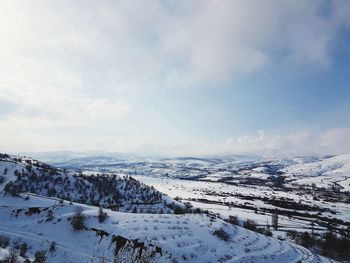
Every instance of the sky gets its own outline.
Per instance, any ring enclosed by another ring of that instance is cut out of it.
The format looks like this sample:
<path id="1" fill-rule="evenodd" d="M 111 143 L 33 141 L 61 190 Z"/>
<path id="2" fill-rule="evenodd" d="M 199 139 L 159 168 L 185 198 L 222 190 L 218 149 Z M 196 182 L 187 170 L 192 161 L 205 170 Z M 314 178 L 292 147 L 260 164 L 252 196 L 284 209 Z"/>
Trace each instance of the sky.
<path id="1" fill-rule="evenodd" d="M 302 155 L 350 153 L 350 1 L 346 0 L 235 0 L 192 0 L 116 1 L 102 0 L 51 1 L 41 0 L 0 0 L 0 152 L 77 151 L 97 151 L 167 155 L 200 155 L 241 153 Z"/>

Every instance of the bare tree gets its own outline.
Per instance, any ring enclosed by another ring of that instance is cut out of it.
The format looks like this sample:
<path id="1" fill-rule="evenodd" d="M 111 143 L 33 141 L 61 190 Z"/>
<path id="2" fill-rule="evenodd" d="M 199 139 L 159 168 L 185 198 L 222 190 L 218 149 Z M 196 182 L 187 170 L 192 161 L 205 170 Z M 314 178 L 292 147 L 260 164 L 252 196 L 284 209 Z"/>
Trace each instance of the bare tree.
<path id="1" fill-rule="evenodd" d="M 274 212 L 272 215 L 272 226 L 274 230 L 278 230 L 278 211 L 276 208 Z"/>

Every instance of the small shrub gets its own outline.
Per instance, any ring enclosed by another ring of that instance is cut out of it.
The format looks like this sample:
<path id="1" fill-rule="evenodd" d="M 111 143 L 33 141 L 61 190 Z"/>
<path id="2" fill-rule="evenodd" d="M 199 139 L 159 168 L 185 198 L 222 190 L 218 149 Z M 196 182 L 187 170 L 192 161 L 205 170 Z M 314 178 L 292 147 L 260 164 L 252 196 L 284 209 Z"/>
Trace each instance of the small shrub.
<path id="1" fill-rule="evenodd" d="M 215 230 L 213 234 L 219 238 L 225 241 L 228 241 L 230 238 L 229 234 L 225 232 L 221 227 L 219 230 Z"/>
<path id="2" fill-rule="evenodd" d="M 54 218 L 53 212 L 50 208 L 47 212 L 47 217 L 46 221 L 52 221 Z"/>
<path id="3" fill-rule="evenodd" d="M 231 214 L 227 220 L 227 222 L 233 225 L 239 225 L 239 220 L 238 216 L 231 216 Z"/>
<path id="4" fill-rule="evenodd" d="M 257 228 L 256 223 L 254 220 L 248 219 L 244 222 L 243 226 L 244 228 L 254 231 L 256 231 Z"/>
<path id="5" fill-rule="evenodd" d="M 47 258 L 46 253 L 46 251 L 44 250 L 38 250 L 40 251 L 36 251 L 35 254 L 35 258 L 34 263 L 45 263 Z"/>
<path id="6" fill-rule="evenodd" d="M 269 230 L 271 229 L 265 228 L 258 228 L 255 230 L 259 233 L 263 234 L 267 236 L 271 236 L 273 235 L 271 231 Z"/>
<path id="7" fill-rule="evenodd" d="M 185 209 L 182 207 L 178 205 L 175 205 L 174 208 L 174 214 L 184 214 L 185 213 Z"/>
<path id="8" fill-rule="evenodd" d="M 49 251 L 50 251 L 51 254 L 55 253 L 57 249 L 56 246 L 56 242 L 54 241 L 52 241 L 50 247 Z"/>
<path id="9" fill-rule="evenodd" d="M 195 208 L 194 210 L 194 214 L 195 213 L 199 214 L 203 212 L 202 211 L 200 208 Z"/>
<path id="10" fill-rule="evenodd" d="M 103 211 L 103 208 L 101 207 L 99 207 L 98 219 L 100 223 L 102 223 L 106 220 L 107 216 L 107 213 Z"/>
<path id="11" fill-rule="evenodd" d="M 7 193 L 13 196 L 18 196 L 19 191 L 18 186 L 13 183 L 14 182 L 8 182 L 10 183 L 6 184 L 4 189 L 6 193 Z"/>
<path id="12" fill-rule="evenodd" d="M 74 230 L 78 231 L 81 230 L 85 229 L 85 215 L 84 215 L 82 210 L 80 207 L 76 209 L 74 214 L 71 219 L 71 222 L 70 222 Z"/>
<path id="13" fill-rule="evenodd" d="M 1 248 L 5 248 L 9 246 L 11 240 L 9 236 L 4 235 L 0 235 L 0 246 Z"/>
<path id="14" fill-rule="evenodd" d="M 288 232 L 287 230 L 287 237 L 288 237 L 293 240 L 295 240 L 299 237 L 299 233 L 297 231 L 293 230 L 289 230 Z"/>
<path id="15" fill-rule="evenodd" d="M 187 212 L 191 212 L 191 211 L 193 207 L 193 206 L 190 202 L 186 202 L 184 203 L 185 205 L 185 209 Z"/>
<path id="16" fill-rule="evenodd" d="M 28 250 L 28 244 L 24 242 L 20 244 L 19 249 L 19 253 L 21 257 L 25 257 L 26 254 Z"/>
<path id="17" fill-rule="evenodd" d="M 313 244 L 314 242 L 312 236 L 307 232 L 302 233 L 299 237 L 298 237 L 296 241 L 297 241 L 297 243 L 307 248 L 310 248 Z"/>

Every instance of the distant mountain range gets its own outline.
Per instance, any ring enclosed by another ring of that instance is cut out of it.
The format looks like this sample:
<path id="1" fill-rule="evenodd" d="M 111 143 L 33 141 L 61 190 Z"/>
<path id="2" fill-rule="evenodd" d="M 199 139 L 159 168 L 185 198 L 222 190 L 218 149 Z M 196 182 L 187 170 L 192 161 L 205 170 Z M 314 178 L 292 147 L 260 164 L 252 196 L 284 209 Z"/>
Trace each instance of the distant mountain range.
<path id="1" fill-rule="evenodd" d="M 42 159 L 47 162 L 58 167 L 99 172 L 112 172 L 133 175 L 142 175 L 158 177 L 167 177 L 184 179 L 217 181 L 231 183 L 238 183 L 269 184 L 274 183 L 275 177 L 284 177 L 284 181 L 287 186 L 315 187 L 340 191 L 350 191 L 350 155 L 339 155 L 273 158 L 268 158 L 256 155 L 245 154 L 204 157 L 195 157 L 149 158 L 141 156 L 116 154 L 89 154 L 65 152 L 59 153 L 51 153 Z"/>

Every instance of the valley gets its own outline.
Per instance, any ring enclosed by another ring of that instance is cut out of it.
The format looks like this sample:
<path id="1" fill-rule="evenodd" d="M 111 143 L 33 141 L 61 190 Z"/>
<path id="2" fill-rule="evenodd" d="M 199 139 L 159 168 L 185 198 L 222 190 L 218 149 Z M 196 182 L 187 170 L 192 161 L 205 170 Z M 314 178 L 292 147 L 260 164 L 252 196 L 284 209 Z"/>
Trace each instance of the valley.
<path id="1" fill-rule="evenodd" d="M 49 164 L 26 157 L 18 157 L 2 154 L 0 162 L 1 179 L 0 184 L 0 259 L 10 257 L 12 253 L 25 244 L 28 248 L 25 253 L 17 257 L 18 262 L 31 262 L 44 253 L 47 262 L 196 262 L 228 262 L 330 262 L 327 258 L 317 255 L 321 253 L 335 259 L 347 259 L 346 250 L 332 254 L 327 250 L 322 249 L 325 235 L 332 233 L 335 245 L 343 240 L 336 238 L 349 236 L 350 215 L 349 192 L 346 184 L 347 176 L 343 171 L 347 164 L 329 165 L 333 169 L 324 169 L 324 165 L 316 165 L 324 170 L 323 174 L 308 176 L 291 172 L 296 161 L 256 160 L 249 157 L 245 160 L 193 159 L 184 158 L 173 160 L 127 160 L 106 162 L 94 157 L 72 160 Z M 343 156 L 316 160 L 319 162 L 339 162 L 339 158 L 345 163 Z M 330 178 L 327 184 L 317 185 L 318 175 L 324 180 L 326 175 Z M 301 178 L 312 179 L 313 184 L 300 183 Z M 305 163 L 309 167 L 315 161 Z M 334 190 L 336 185 L 342 186 Z"/>
<path id="2" fill-rule="evenodd" d="M 71 158 L 55 163 L 55 165 L 80 169 L 86 172 L 103 172 L 124 175 L 130 175 L 137 179 L 178 200 L 189 202 L 195 207 L 210 211 L 223 217 L 236 216 L 242 220 L 253 219 L 260 226 L 271 226 L 272 216 L 277 211 L 279 219 L 279 225 L 275 232 L 277 236 L 284 238 L 288 231 L 313 231 L 321 234 L 330 229 L 338 233 L 346 231 L 350 224 L 350 155 L 329 156 L 321 157 L 302 157 L 275 159 L 269 159 L 253 155 L 234 156 L 202 158 L 185 157 L 169 159 L 152 159 L 146 160 L 124 157 L 116 159 L 112 157 L 106 158 L 96 156 L 80 158 L 79 157 Z"/>

